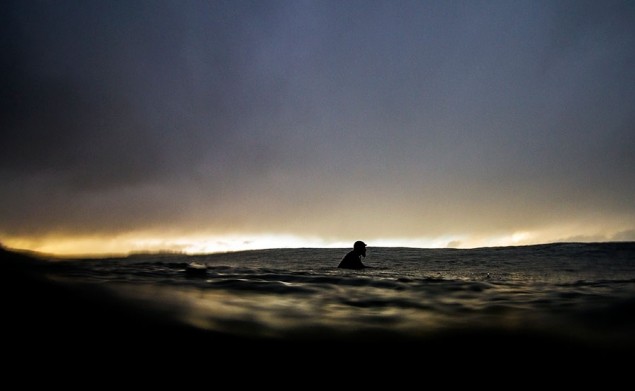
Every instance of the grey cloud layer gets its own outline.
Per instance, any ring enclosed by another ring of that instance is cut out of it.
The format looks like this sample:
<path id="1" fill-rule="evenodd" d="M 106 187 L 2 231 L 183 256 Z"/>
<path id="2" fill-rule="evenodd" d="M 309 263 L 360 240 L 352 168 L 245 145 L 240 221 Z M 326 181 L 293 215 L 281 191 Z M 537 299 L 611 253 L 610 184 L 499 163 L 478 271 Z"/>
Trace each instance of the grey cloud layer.
<path id="1" fill-rule="evenodd" d="M 287 2 L 5 2 L 2 6 L 2 64 L 0 177 L 6 185 L 0 191 L 0 232 L 115 232 L 174 224 L 190 230 L 206 228 L 331 235 L 417 236 L 461 232 L 486 232 L 552 224 L 577 218 L 633 216 L 635 187 L 635 77 L 635 8 L 631 2 Z"/>

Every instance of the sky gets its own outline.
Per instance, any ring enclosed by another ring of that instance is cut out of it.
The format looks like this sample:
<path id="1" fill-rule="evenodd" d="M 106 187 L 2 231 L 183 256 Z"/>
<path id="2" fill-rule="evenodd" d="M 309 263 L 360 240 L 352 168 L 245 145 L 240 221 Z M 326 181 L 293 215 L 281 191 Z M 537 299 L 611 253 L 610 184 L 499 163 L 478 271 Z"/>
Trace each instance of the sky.
<path id="1" fill-rule="evenodd" d="M 93 254 L 159 250 L 205 252 L 276 247 L 349 247 L 358 239 L 371 246 L 472 247 L 575 241 L 635 241 L 635 1 L 83 1 L 6 1 L 0 4 L 0 84 L 0 242 L 7 246 L 61 254 Z"/>

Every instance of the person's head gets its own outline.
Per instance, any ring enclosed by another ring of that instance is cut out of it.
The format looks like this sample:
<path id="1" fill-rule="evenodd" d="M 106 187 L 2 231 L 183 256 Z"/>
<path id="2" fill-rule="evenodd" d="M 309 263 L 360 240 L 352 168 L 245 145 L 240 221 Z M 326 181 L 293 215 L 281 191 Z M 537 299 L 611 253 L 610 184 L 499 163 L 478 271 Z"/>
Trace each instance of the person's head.
<path id="1" fill-rule="evenodd" d="M 362 241 L 356 241 L 354 244 L 353 248 L 355 252 L 363 256 L 364 258 L 366 255 L 366 244 Z"/>

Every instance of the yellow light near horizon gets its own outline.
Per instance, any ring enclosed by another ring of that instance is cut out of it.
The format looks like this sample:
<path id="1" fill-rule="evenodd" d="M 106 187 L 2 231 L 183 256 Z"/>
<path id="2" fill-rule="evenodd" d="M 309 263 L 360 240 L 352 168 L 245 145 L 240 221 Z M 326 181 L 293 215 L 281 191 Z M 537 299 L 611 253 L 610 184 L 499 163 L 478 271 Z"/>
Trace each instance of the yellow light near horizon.
<path id="1" fill-rule="evenodd" d="M 564 241 L 568 238 L 582 237 L 586 235 L 596 241 L 609 240 L 617 231 L 600 232 L 592 231 L 593 226 L 562 226 L 558 227 L 546 227 L 539 230 L 520 230 L 502 234 L 466 235 L 450 235 L 428 238 L 379 238 L 368 237 L 343 239 L 339 238 L 323 238 L 316 236 L 311 237 L 288 234 L 238 233 L 224 234 L 195 232 L 195 233 L 136 232 L 98 236 L 53 235 L 40 237 L 1 237 L 2 244 L 9 248 L 35 251 L 47 254 L 70 257 L 107 256 L 125 255 L 142 252 L 178 252 L 188 254 L 196 254 L 279 248 L 350 248 L 355 240 L 363 240 L 371 247 L 466 248 L 501 246 L 526 245 Z"/>
<path id="2" fill-rule="evenodd" d="M 514 232 L 516 233 L 512 234 L 511 241 L 514 243 L 522 243 L 528 241 L 532 236 L 533 235 L 529 232 Z"/>
<path id="3" fill-rule="evenodd" d="M 188 254 L 200 254 L 278 248 L 350 248 L 355 240 L 328 240 L 316 237 L 306 237 L 284 234 L 269 234 L 195 235 L 163 238 L 154 236 L 129 234 L 107 237 L 54 237 L 34 239 L 25 238 L 4 240 L 4 244 L 10 248 L 30 250 L 53 255 L 73 257 L 108 256 L 123 256 L 133 253 L 172 252 Z M 485 240 L 454 236 L 445 236 L 437 239 L 388 238 L 361 238 L 371 247 L 445 248 L 450 247 L 463 248 L 496 245 L 514 244 L 510 237 Z"/>
<path id="4" fill-rule="evenodd" d="M 84 237 L 60 236 L 41 238 L 11 238 L 3 240 L 3 244 L 10 248 L 28 250 L 52 255 L 77 257 L 100 256 L 118 256 L 144 252 L 175 252 L 189 254 L 199 254 L 275 248 L 324 247 L 352 247 L 352 241 L 328 241 L 318 238 L 309 238 L 286 234 L 204 235 L 199 234 L 169 237 L 152 236 L 147 234 L 129 234 L 98 237 L 94 236 Z"/>
<path id="5" fill-rule="evenodd" d="M 333 239 L 329 240 L 317 237 L 306 237 L 287 234 L 256 234 L 206 235 L 197 234 L 163 238 L 149 234 L 129 234 L 99 237 L 93 236 L 83 237 L 59 236 L 33 239 L 29 238 L 17 238 L 4 240 L 4 245 L 11 248 L 29 250 L 53 255 L 78 257 L 99 256 L 119 256 L 143 252 L 178 252 L 188 254 L 199 254 L 277 248 L 350 248 L 356 239 L 341 240 Z M 371 247 L 420 247 L 429 248 L 446 247 L 449 240 L 445 238 L 438 240 L 412 239 L 372 239 L 362 238 Z"/>

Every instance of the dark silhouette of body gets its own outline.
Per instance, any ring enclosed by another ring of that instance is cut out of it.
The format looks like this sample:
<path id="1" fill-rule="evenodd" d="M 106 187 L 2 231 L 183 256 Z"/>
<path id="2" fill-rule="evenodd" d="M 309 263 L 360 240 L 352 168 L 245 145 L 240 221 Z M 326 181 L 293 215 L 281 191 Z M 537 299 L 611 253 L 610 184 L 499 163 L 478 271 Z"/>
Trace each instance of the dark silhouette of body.
<path id="1" fill-rule="evenodd" d="M 362 269 L 367 267 L 361 262 L 361 258 L 366 256 L 366 244 L 361 241 L 356 241 L 353 246 L 353 250 L 351 251 L 343 258 L 338 267 L 340 268 L 353 269 Z"/>

